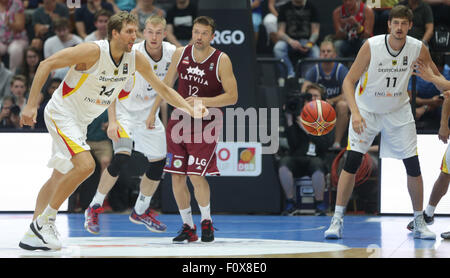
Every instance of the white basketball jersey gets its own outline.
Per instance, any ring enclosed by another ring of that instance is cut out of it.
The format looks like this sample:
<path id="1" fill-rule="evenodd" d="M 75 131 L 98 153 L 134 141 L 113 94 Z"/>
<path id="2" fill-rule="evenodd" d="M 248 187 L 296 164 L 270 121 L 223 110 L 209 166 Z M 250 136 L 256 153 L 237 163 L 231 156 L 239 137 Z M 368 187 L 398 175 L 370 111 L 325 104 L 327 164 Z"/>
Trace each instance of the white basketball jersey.
<path id="1" fill-rule="evenodd" d="M 123 106 L 129 111 L 136 111 L 150 108 L 153 106 L 155 99 L 157 93 L 145 79 L 137 72 L 136 75 L 134 87 L 129 95 L 119 95 L 119 100 L 118 104 Z M 156 75 L 163 81 L 171 62 L 172 56 L 176 49 L 176 46 L 167 42 L 162 42 L 162 58 L 158 61 L 154 61 L 146 49 L 146 42 L 145 40 L 134 45 L 133 49 L 142 52 L 147 59 Z"/>
<path id="2" fill-rule="evenodd" d="M 388 47 L 388 35 L 379 35 L 368 39 L 371 53 L 370 62 L 368 69 L 361 77 L 355 92 L 356 102 L 359 107 L 369 112 L 376 113 L 388 113 L 396 110 L 409 102 L 409 96 L 407 92 L 408 83 L 412 72 L 411 65 L 419 56 L 422 46 L 422 42 L 409 36 L 407 36 L 405 45 L 396 56 L 390 53 Z"/>
<path id="3" fill-rule="evenodd" d="M 58 113 L 74 117 L 83 124 L 88 124 L 94 119 L 104 112 L 120 93 L 132 90 L 126 87 L 127 81 L 133 77 L 135 73 L 135 52 L 134 48 L 131 52 L 125 52 L 120 62 L 116 65 L 110 53 L 110 46 L 107 40 L 93 42 L 99 46 L 100 50 L 100 56 L 96 64 L 86 71 L 79 71 L 75 69 L 75 65 L 71 66 L 69 71 L 60 85 L 54 93 L 47 106 L 50 113 Z"/>

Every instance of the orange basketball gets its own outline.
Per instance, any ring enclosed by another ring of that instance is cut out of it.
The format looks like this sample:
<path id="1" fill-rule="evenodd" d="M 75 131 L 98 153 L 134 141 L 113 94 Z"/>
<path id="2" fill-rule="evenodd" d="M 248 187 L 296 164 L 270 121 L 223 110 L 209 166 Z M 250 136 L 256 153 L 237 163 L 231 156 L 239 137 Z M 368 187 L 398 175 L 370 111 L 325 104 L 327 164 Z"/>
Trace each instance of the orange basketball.
<path id="1" fill-rule="evenodd" d="M 334 128 L 336 121 L 336 114 L 334 108 L 327 102 L 321 100 L 309 101 L 311 102 L 306 103 L 302 110 L 301 115 L 301 122 L 302 126 L 306 132 L 312 135 L 319 136 L 324 135 L 328 133 Z"/>

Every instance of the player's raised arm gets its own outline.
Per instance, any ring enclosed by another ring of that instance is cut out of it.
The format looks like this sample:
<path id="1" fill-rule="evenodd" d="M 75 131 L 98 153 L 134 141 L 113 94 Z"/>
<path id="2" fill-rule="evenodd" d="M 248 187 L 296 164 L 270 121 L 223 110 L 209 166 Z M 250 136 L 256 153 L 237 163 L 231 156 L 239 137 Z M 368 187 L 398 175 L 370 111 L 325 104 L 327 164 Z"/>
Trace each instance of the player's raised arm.
<path id="1" fill-rule="evenodd" d="M 173 106 L 184 110 L 188 113 L 195 118 L 200 118 L 207 115 L 207 111 L 203 105 L 198 106 L 194 107 L 190 106 L 177 92 L 163 83 L 155 74 L 152 69 L 150 65 L 143 54 L 137 51 L 136 54 L 136 69 L 142 76 L 156 91 L 163 99 Z M 193 111 L 196 110 L 197 112 Z"/>
<path id="2" fill-rule="evenodd" d="M 237 82 L 232 68 L 232 64 L 229 56 L 223 53 L 220 60 L 219 67 L 219 77 L 221 81 L 224 93 L 214 97 L 205 97 L 207 98 L 200 97 L 195 98 L 199 100 L 207 107 L 222 107 L 230 105 L 234 105 L 238 99 L 238 93 Z M 189 97 L 189 99 L 193 97 Z"/>
<path id="3" fill-rule="evenodd" d="M 347 102 L 352 115 L 352 124 L 354 131 L 360 134 L 365 126 L 365 121 L 361 116 L 358 108 L 356 103 L 355 94 L 355 84 L 364 73 L 367 69 L 370 63 L 370 46 L 367 40 L 360 49 L 356 58 L 345 78 L 342 87 L 344 96 Z"/>
<path id="4" fill-rule="evenodd" d="M 63 49 L 41 62 L 38 67 L 30 90 L 28 101 L 21 114 L 21 125 L 32 125 L 37 121 L 35 120 L 37 113 L 38 103 L 40 92 L 51 71 L 61 68 L 68 67 L 74 65 L 80 66 L 80 69 L 86 70 L 93 65 L 98 60 L 100 53 L 99 47 L 93 43 L 83 43 L 76 46 Z"/>

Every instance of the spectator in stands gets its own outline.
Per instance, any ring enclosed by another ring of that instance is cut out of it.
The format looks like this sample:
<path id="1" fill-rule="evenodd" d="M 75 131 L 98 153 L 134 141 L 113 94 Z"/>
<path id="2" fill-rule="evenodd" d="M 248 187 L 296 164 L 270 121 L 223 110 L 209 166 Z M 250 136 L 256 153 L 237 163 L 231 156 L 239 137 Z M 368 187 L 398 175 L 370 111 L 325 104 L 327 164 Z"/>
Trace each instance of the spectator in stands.
<path id="1" fill-rule="evenodd" d="M 306 88 L 312 83 L 323 85 L 326 91 L 326 101 L 330 103 L 335 109 L 337 114 L 335 132 L 335 140 L 332 149 L 341 149 L 341 143 L 347 129 L 349 121 L 349 107 L 342 93 L 341 88 L 344 79 L 349 69 L 343 64 L 335 62 L 321 62 L 323 63 L 318 63 L 306 73 L 305 80 L 302 87 L 302 92 L 306 91 Z M 328 40 L 324 40 L 321 44 L 320 49 L 320 58 L 329 59 L 337 57 L 335 48 L 332 41 Z"/>
<path id="2" fill-rule="evenodd" d="M 253 30 L 254 28 L 255 42 L 259 41 L 258 40 L 258 34 L 260 25 L 261 25 L 263 13 L 262 6 L 262 2 L 265 0 L 251 0 L 252 18 Z"/>
<path id="3" fill-rule="evenodd" d="M 176 2 L 171 9 L 168 10 L 167 15 L 167 35 L 166 39 L 170 42 L 178 47 L 184 46 L 190 43 L 192 32 L 193 21 L 197 16 L 197 6 L 189 0 L 176 0 Z"/>
<path id="4" fill-rule="evenodd" d="M 147 18 L 153 15 L 158 15 L 164 18 L 165 18 L 166 14 L 164 10 L 154 5 L 154 0 L 137 0 L 137 4 L 136 7 L 130 12 L 133 14 L 137 17 L 139 24 L 139 31 L 138 38 L 143 38 L 142 33 L 142 32 L 145 28 L 145 22 Z"/>
<path id="5" fill-rule="evenodd" d="M 422 0 L 431 6 L 430 7 L 432 8 L 432 12 L 434 21 L 434 26 L 436 27 L 439 25 L 444 25 L 450 28 L 450 16 L 449 18 L 450 10 L 450 0 Z"/>
<path id="6" fill-rule="evenodd" d="M 10 119 L 11 127 L 9 128 L 16 129 L 21 129 L 20 124 L 20 116 L 21 108 L 17 105 L 13 105 L 10 110 L 10 114 L 9 119 Z"/>
<path id="7" fill-rule="evenodd" d="M 335 45 L 338 56 L 343 57 L 355 57 L 365 40 L 373 35 L 374 17 L 374 13 L 372 9 L 361 1 L 353 0 L 343 0 L 343 5 L 337 7 L 333 12 L 333 23 L 335 31 Z"/>
<path id="8" fill-rule="evenodd" d="M 84 39 L 85 39 L 88 34 L 90 34 L 96 30 L 95 23 L 95 14 L 101 10 L 105 10 L 111 12 L 109 13 L 114 13 L 113 5 L 104 0 L 88 0 L 86 4 L 82 5 L 80 9 L 76 9 L 75 14 L 75 24 L 76 30 L 78 35 Z"/>
<path id="9" fill-rule="evenodd" d="M 60 18 L 64 18 L 69 19 L 69 11 L 67 7 L 63 4 L 59 3 L 55 0 L 43 0 L 43 6 L 36 9 L 33 13 L 32 19 L 32 23 L 34 28 L 34 38 L 31 43 L 31 45 L 40 50 L 43 48 L 44 41 L 50 37 L 55 35 L 53 25 L 55 20 Z"/>
<path id="10" fill-rule="evenodd" d="M 10 95 L 3 97 L 2 102 L 0 114 L 0 128 L 12 128 L 12 124 L 10 120 L 11 109 L 15 104 L 15 97 L 11 95 Z"/>
<path id="11" fill-rule="evenodd" d="M 416 113 L 417 129 L 433 129 L 438 131 L 442 108 L 443 101 L 443 97 L 440 97 L 441 93 L 431 82 L 428 82 L 417 76 L 416 83 Z M 450 67 L 444 64 L 444 53 L 433 53 L 432 57 L 435 64 L 444 77 L 448 80 L 450 80 Z M 408 88 L 408 93 L 412 94 L 412 80 L 411 78 Z"/>
<path id="12" fill-rule="evenodd" d="M 279 11 L 279 7 L 283 5 L 288 2 L 290 1 L 288 0 L 268 0 L 267 4 L 269 13 L 265 15 L 263 20 L 263 24 L 266 30 L 268 38 L 275 44 L 278 40 L 277 32 L 278 28 L 277 26 Z"/>
<path id="13" fill-rule="evenodd" d="M 54 92 L 59 86 L 62 81 L 62 80 L 58 78 L 54 78 L 49 82 L 49 86 L 47 86 L 47 90 L 42 94 L 42 101 L 37 112 L 36 122 L 35 129 L 46 131 L 47 131 L 47 128 L 45 124 L 44 117 L 44 110 L 47 104 L 51 98 Z"/>
<path id="14" fill-rule="evenodd" d="M 274 45 L 274 57 L 283 59 L 287 69 L 286 75 L 288 79 L 295 77 L 295 69 L 290 57 L 291 54 L 315 58 L 319 58 L 319 47 L 315 44 L 319 37 L 320 25 L 316 8 L 312 1 L 300 0 L 292 0 L 280 7 L 278 21 L 278 36 L 280 40 Z M 280 72 L 283 72 L 284 68 L 280 66 Z"/>
<path id="15" fill-rule="evenodd" d="M 68 19 L 64 18 L 59 18 L 54 21 L 54 28 L 56 35 L 49 38 L 45 41 L 44 46 L 44 58 L 46 59 L 54 54 L 59 51 L 66 48 L 75 46 L 83 42 L 83 39 L 78 36 L 74 34 L 70 33 L 70 23 Z M 53 76 L 55 78 L 65 79 L 64 78 L 70 67 L 61 68 L 54 71 Z"/>
<path id="16" fill-rule="evenodd" d="M 112 15 L 112 13 L 106 10 L 99 10 L 95 15 L 95 21 L 94 23 L 96 30 L 91 33 L 87 36 L 86 36 L 84 40 L 85 42 L 108 39 L 107 38 L 107 23 L 109 19 Z"/>
<path id="17" fill-rule="evenodd" d="M 408 35 L 413 37 L 424 42 L 428 47 L 428 44 L 433 35 L 434 26 L 434 22 L 432 10 L 429 4 L 421 0 L 405 0 L 399 2 L 399 5 L 404 5 L 410 8 L 413 12 L 413 27 L 409 30 Z"/>
<path id="18" fill-rule="evenodd" d="M 323 204 L 324 190 L 326 184 L 325 179 L 325 175 L 327 169 L 325 162 L 327 152 L 332 143 L 332 136 L 329 134 L 322 136 L 315 136 L 309 135 L 301 128 L 300 115 L 296 115 L 296 122 L 287 128 L 287 136 L 289 147 L 289 155 L 281 158 L 279 169 L 279 178 L 287 199 L 286 206 L 283 214 L 289 214 L 296 210 L 297 207 L 294 184 L 294 179 L 306 176 L 311 176 L 315 193 L 316 207 L 317 212 L 322 214 L 327 207 Z M 325 93 L 323 89 L 316 84 L 311 84 L 307 87 L 306 92 L 311 97 L 307 101 L 324 99 Z"/>
<path id="19" fill-rule="evenodd" d="M 389 17 L 389 13 L 393 6 L 394 7 L 397 3 L 398 5 L 398 0 L 381 0 L 377 1 L 365 1 L 366 5 L 368 5 L 373 10 L 375 18 L 375 22 L 373 32 L 374 35 L 384 34 L 388 33 L 388 27 L 387 22 Z"/>
<path id="20" fill-rule="evenodd" d="M 17 68 L 15 74 L 19 74 L 24 76 L 27 80 L 27 87 L 30 88 L 35 74 L 40 62 L 42 61 L 41 52 L 37 49 L 33 47 L 29 46 L 31 47 L 26 48 L 24 52 L 24 56 L 23 61 L 21 66 Z"/>
<path id="21" fill-rule="evenodd" d="M 26 98 L 27 92 L 27 87 L 26 78 L 22 75 L 16 75 L 12 77 L 10 85 L 10 89 L 12 94 L 15 98 L 15 104 L 19 106 L 21 110 L 23 108 L 27 101 L 27 96 Z"/>
<path id="22" fill-rule="evenodd" d="M 10 88 L 10 83 L 12 76 L 13 78 L 13 73 L 8 69 L 7 69 L 3 63 L 3 62 L 0 61 L 0 100 L 2 100 L 4 96 L 11 95 Z"/>
<path id="23" fill-rule="evenodd" d="M 132 10 L 136 7 L 136 0 L 107 0 L 108 2 L 112 4 L 114 8 L 114 12 L 117 13 L 121 11 L 126 11 L 130 12 Z"/>
<path id="24" fill-rule="evenodd" d="M 22 62 L 23 56 L 23 50 L 28 46 L 28 40 L 25 28 L 25 19 L 24 6 L 20 0 L 0 0 L 0 57 L 8 53 L 9 55 L 9 64 L 8 68 L 14 73 L 16 69 Z"/>

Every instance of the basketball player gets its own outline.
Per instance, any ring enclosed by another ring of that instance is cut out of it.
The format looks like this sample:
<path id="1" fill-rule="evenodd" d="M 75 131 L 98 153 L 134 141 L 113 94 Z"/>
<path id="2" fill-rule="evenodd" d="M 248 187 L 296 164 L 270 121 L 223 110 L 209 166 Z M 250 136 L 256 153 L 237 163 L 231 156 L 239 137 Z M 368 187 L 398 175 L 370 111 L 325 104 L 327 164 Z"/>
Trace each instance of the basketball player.
<path id="1" fill-rule="evenodd" d="M 447 144 L 450 134 L 448 122 L 450 114 L 450 82 L 445 79 L 446 78 L 439 73 L 436 75 L 430 67 L 425 65 L 422 61 L 418 60 L 414 65 L 414 68 L 418 70 L 414 74 L 420 76 L 421 78 L 434 84 L 441 90 L 448 90 L 444 92 L 445 96 L 442 108 L 440 127 L 438 134 L 440 140 Z M 434 224 L 434 212 L 437 205 L 443 196 L 447 193 L 450 180 L 450 173 L 449 169 L 450 165 L 450 149 L 447 145 L 446 153 L 445 151 L 442 161 L 440 174 L 435 182 L 426 208 L 423 213 L 425 222 L 429 225 Z M 441 237 L 445 239 L 450 239 L 450 232 L 441 233 Z M 414 229 L 414 222 L 412 221 L 407 225 L 407 229 L 412 230 Z"/>
<path id="2" fill-rule="evenodd" d="M 323 235 L 328 239 L 338 239 L 342 237 L 344 211 L 354 188 L 355 180 L 355 174 L 362 160 L 363 155 L 367 152 L 375 136 L 381 131 L 380 156 L 402 159 L 406 169 L 408 190 L 411 198 L 414 212 L 414 238 L 425 239 L 435 239 L 435 234 L 427 229 L 422 212 L 423 200 L 423 184 L 417 152 L 417 137 L 414 119 L 409 102 L 409 97 L 407 93 L 407 86 L 412 70 L 411 64 L 418 58 L 422 59 L 425 64 L 432 64 L 434 73 L 438 71 L 431 59 L 430 54 L 422 42 L 406 35 L 412 26 L 413 13 L 410 9 L 402 5 L 397 5 L 390 12 L 388 24 L 390 29 L 390 34 L 376 36 L 368 39 L 361 48 L 352 66 L 343 83 L 343 90 L 351 112 L 351 119 L 349 129 L 348 155 L 339 179 L 335 212 L 329 228 Z M 359 83 L 355 92 L 354 85 L 359 78 Z"/>
<path id="3" fill-rule="evenodd" d="M 136 73 L 135 85 L 130 94 L 119 94 L 115 107 L 111 106 L 109 110 L 109 121 L 108 132 L 113 139 L 114 156 L 111 163 L 102 174 L 97 192 L 85 213 L 85 221 L 84 226 L 87 231 L 94 234 L 98 234 L 100 230 L 98 219 L 98 214 L 104 211 L 102 207 L 105 198 L 116 182 L 120 172 L 127 164 L 130 159 L 134 142 L 135 150 L 144 154 L 148 159 L 147 169 L 141 180 L 140 191 L 133 210 L 129 218 L 131 222 L 138 224 L 144 224 L 151 232 L 165 232 L 166 225 L 157 220 L 153 211 L 149 209 L 151 199 L 159 184 L 165 163 L 166 147 L 165 128 L 158 116 L 160 101 L 155 103 L 156 92 L 140 74 Z M 143 53 L 160 79 L 164 78 L 176 47 L 168 42 L 162 42 L 166 35 L 166 20 L 159 16 L 155 15 L 147 18 L 143 33 L 145 40 L 133 46 L 133 49 Z M 120 128 L 121 132 L 114 132 Z"/>
<path id="4" fill-rule="evenodd" d="M 167 159 L 164 171 L 172 174 L 172 185 L 174 194 L 183 223 L 181 233 L 173 239 L 174 243 L 192 242 L 198 240 L 191 212 L 190 201 L 190 194 L 186 182 L 187 175 L 194 186 L 195 197 L 201 212 L 202 242 L 212 242 L 214 238 L 214 230 L 210 213 L 210 187 L 204 175 L 218 175 L 215 150 L 222 125 L 221 118 L 223 113 L 218 109 L 212 109 L 216 112 L 215 119 L 201 119 L 201 132 L 196 132 L 195 127 L 196 123 L 192 120 L 191 130 L 181 130 L 182 134 L 178 131 L 183 119 L 179 120 L 176 116 L 178 111 L 174 110 L 169 121 L 166 132 L 168 150 Z M 228 55 L 214 48 L 210 44 L 214 37 L 215 27 L 215 21 L 208 17 L 202 16 L 195 19 L 193 24 L 192 35 L 193 44 L 176 50 L 164 82 L 172 87 L 178 74 L 178 93 L 189 102 L 200 101 L 207 107 L 222 107 L 235 104 L 238 97 L 237 84 Z M 174 141 L 181 137 L 189 139 L 178 144 Z M 201 144 L 195 140 L 200 133 Z M 210 138 L 205 138 L 206 133 L 211 134 Z"/>
<path id="5" fill-rule="evenodd" d="M 43 186 L 39 193 L 32 222 L 29 229 L 19 244 L 20 247 L 29 250 L 60 250 L 62 245 L 59 239 L 55 223 L 57 211 L 61 205 L 82 182 L 94 171 L 95 163 L 89 151 L 89 147 L 86 143 L 86 133 L 88 124 L 112 104 L 119 94 L 128 92 L 132 89 L 126 87 L 127 80 L 134 77 L 135 71 L 139 71 L 144 78 L 171 104 L 182 108 L 197 117 L 199 113 L 194 113 L 194 109 L 173 90 L 165 85 L 157 78 L 143 54 L 131 48 L 136 38 L 137 26 L 137 21 L 134 16 L 126 12 L 121 12 L 109 18 L 108 27 L 108 40 L 80 44 L 74 47 L 67 48 L 51 56 L 40 64 L 32 84 L 29 100 L 22 113 L 21 124 L 31 126 L 36 122 L 37 102 L 40 91 L 50 72 L 56 69 L 71 66 L 69 71 L 61 84 L 52 96 L 45 110 L 45 123 L 53 140 L 52 151 L 52 157 L 49 162 L 48 166 L 54 169 L 51 177 Z M 203 107 L 199 106 L 195 107 L 203 111 Z"/>

